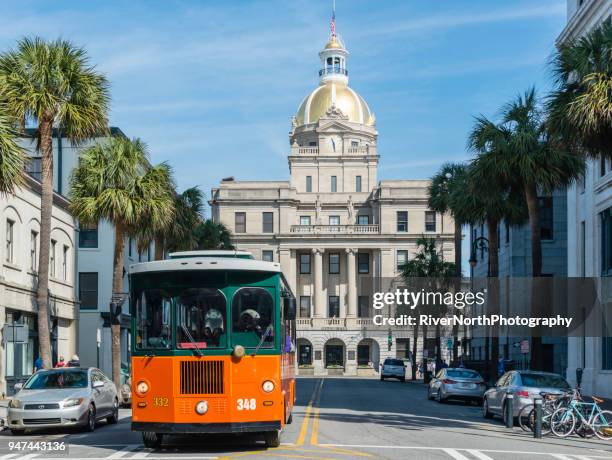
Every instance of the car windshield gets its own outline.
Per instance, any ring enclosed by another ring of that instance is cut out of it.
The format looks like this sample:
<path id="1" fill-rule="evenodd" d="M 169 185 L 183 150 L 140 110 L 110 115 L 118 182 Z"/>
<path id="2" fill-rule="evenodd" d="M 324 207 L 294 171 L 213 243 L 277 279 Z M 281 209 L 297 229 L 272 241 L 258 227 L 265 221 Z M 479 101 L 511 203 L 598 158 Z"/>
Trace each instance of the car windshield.
<path id="1" fill-rule="evenodd" d="M 271 295 L 265 288 L 240 288 L 234 295 L 232 301 L 232 322 L 233 342 L 247 347 L 256 347 L 261 343 L 261 348 L 272 348 L 274 345 L 274 330 L 273 326 L 274 312 L 274 301 Z"/>
<path id="2" fill-rule="evenodd" d="M 447 370 L 447 373 L 446 371 L 448 377 L 459 378 L 480 378 L 480 376 L 477 372 L 469 370 L 458 370 L 452 369 L 454 370 Z"/>
<path id="3" fill-rule="evenodd" d="M 569 385 L 566 380 L 561 377 L 557 375 L 541 374 L 521 374 L 522 385 L 528 387 L 545 387 L 549 388 L 570 389 Z"/>
<path id="4" fill-rule="evenodd" d="M 217 348 L 224 347 L 226 343 L 226 299 L 220 290 L 211 288 L 190 288 L 185 290 L 175 300 L 176 304 L 177 338 L 177 347 L 183 349 L 187 348 L 194 349 Z"/>
<path id="5" fill-rule="evenodd" d="M 136 343 L 138 348 L 143 349 L 169 349 L 171 345 L 170 313 L 171 309 L 171 299 L 164 291 L 156 289 L 151 289 L 142 291 L 136 302 L 136 320 L 137 328 Z"/>
<path id="6" fill-rule="evenodd" d="M 87 371 L 85 370 L 51 370 L 49 371 L 39 371 L 31 377 L 25 385 L 24 388 L 29 390 L 42 389 L 60 389 L 83 388 L 87 387 L 88 380 Z"/>
<path id="7" fill-rule="evenodd" d="M 404 364 L 402 360 L 396 359 L 386 359 L 384 363 L 384 365 L 395 366 L 403 366 Z"/>

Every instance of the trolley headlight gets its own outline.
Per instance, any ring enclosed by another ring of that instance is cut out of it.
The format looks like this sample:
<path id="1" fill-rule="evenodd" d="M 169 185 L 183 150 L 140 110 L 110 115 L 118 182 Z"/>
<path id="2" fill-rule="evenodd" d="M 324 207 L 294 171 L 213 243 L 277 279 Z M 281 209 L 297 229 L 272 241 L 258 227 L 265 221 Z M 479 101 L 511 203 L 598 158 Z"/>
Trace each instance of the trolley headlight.
<path id="1" fill-rule="evenodd" d="M 263 382 L 262 386 L 262 390 L 267 393 L 269 393 L 273 391 L 275 387 L 274 382 L 270 381 L 271 380 L 267 380 Z"/>
<path id="2" fill-rule="evenodd" d="M 195 409 L 196 413 L 200 415 L 204 415 L 208 410 L 208 405 L 207 401 L 200 401 L 196 404 Z"/>
<path id="3" fill-rule="evenodd" d="M 136 390 L 138 394 L 143 395 L 149 391 L 149 385 L 147 382 L 143 381 L 139 381 L 136 387 Z"/>
<path id="4" fill-rule="evenodd" d="M 245 348 L 241 345 L 235 345 L 232 353 L 235 357 L 240 358 L 242 358 L 244 355 L 245 357 Z"/>

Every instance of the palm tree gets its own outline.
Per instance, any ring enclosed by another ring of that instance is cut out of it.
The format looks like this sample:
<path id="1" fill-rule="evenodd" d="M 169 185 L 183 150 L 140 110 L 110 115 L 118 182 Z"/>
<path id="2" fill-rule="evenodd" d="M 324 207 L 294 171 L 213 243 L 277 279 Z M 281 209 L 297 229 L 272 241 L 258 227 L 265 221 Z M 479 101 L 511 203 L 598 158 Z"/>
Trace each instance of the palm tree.
<path id="1" fill-rule="evenodd" d="M 487 154 L 482 156 L 480 172 L 496 171 L 501 181 L 518 185 L 522 189 L 527 207 L 531 238 L 532 278 L 541 277 L 542 264 L 540 217 L 538 193 L 552 193 L 555 189 L 569 185 L 584 173 L 584 160 L 565 149 L 557 137 L 550 134 L 547 130 L 546 121 L 537 100 L 533 87 L 502 108 L 501 124 L 496 124 L 483 117 L 478 117 L 476 125 L 469 138 L 468 145 L 474 152 Z M 536 368 L 541 365 L 539 339 L 534 337 L 532 343 L 532 363 Z M 532 289 L 532 304 L 537 304 L 538 289 Z M 490 147 L 494 141 L 495 148 Z"/>
<path id="2" fill-rule="evenodd" d="M 13 192 L 14 188 L 23 184 L 24 176 L 24 169 L 26 160 L 26 156 L 23 150 L 15 141 L 15 133 L 14 124 L 6 114 L 4 107 L 0 104 L 0 193 L 8 193 Z"/>
<path id="3" fill-rule="evenodd" d="M 565 144 L 579 152 L 583 152 L 592 157 L 600 155 L 612 157 L 612 19 L 608 18 L 601 25 L 582 37 L 566 41 L 560 45 L 551 62 L 556 88 L 552 93 L 547 104 L 550 128 L 564 140 Z"/>
<path id="4" fill-rule="evenodd" d="M 125 235 L 134 235 L 138 227 L 147 226 L 162 228 L 172 221 L 174 214 L 173 190 L 168 185 L 169 170 L 165 164 L 152 167 L 148 164 L 145 144 L 138 140 L 132 140 L 122 137 L 112 137 L 105 142 L 96 144 L 84 150 L 80 159 L 79 165 L 73 172 L 71 179 L 71 211 L 83 223 L 95 223 L 103 219 L 114 224 L 115 232 L 111 312 L 111 318 L 118 312 L 113 311 L 114 303 L 120 306 L 123 301 L 124 241 Z M 120 326 L 116 320 L 111 324 L 112 338 L 112 377 L 115 384 L 120 385 Z"/>
<path id="5" fill-rule="evenodd" d="M 442 255 L 437 248 L 437 244 L 435 239 L 422 236 L 417 241 L 417 246 L 419 250 L 413 259 L 406 262 L 402 267 L 401 277 L 408 286 L 415 292 L 422 288 L 427 292 L 434 292 L 443 289 L 449 282 L 455 274 L 456 269 L 454 263 L 444 261 Z M 418 327 L 415 327 L 413 331 L 413 345 L 412 378 L 416 379 L 416 355 L 417 349 Z M 429 313 L 440 316 L 443 306 L 428 305 L 427 308 Z M 422 350 L 425 350 L 428 333 L 427 325 L 423 325 L 423 329 Z M 438 354 L 441 350 L 440 345 L 440 328 L 436 325 L 436 335 Z"/>
<path id="6" fill-rule="evenodd" d="M 203 194 L 198 187 L 193 187 L 183 191 L 181 194 L 175 194 L 174 201 L 175 215 L 173 221 L 168 225 L 159 229 L 155 229 L 149 226 L 140 228 L 138 234 L 139 249 L 146 248 L 151 241 L 155 241 L 155 260 L 162 260 L 165 252 L 170 252 L 192 250 L 196 249 L 198 244 L 197 235 L 197 230 L 202 221 L 203 203 Z M 174 190 L 173 183 L 169 180 L 171 188 Z"/>
<path id="7" fill-rule="evenodd" d="M 17 44 L 17 48 L 0 55 L 0 97 L 6 105 L 6 112 L 22 125 L 33 120 L 37 125 L 37 149 L 42 153 L 42 178 L 39 267 L 37 288 L 38 324 L 38 336 L 41 358 L 45 368 L 51 367 L 51 350 L 48 315 L 48 298 L 50 238 L 53 191 L 53 152 L 52 141 L 54 125 L 59 126 L 74 145 L 105 131 L 107 127 L 107 112 L 109 100 L 108 80 L 90 65 L 85 51 L 64 40 L 48 41 L 38 38 L 24 38 Z"/>
<path id="8" fill-rule="evenodd" d="M 203 250 L 206 249 L 235 249 L 231 242 L 231 231 L 222 223 L 209 219 L 200 223 L 196 229 L 197 245 L 197 249 Z"/>
<path id="9" fill-rule="evenodd" d="M 428 189 L 428 204 L 429 208 L 442 214 L 449 212 L 452 216 L 454 221 L 455 277 L 455 291 L 460 290 L 460 285 L 462 274 L 461 268 L 462 264 L 462 226 L 466 223 L 463 219 L 459 209 L 453 209 L 450 204 L 454 194 L 459 194 L 464 193 L 464 186 L 466 170 L 465 164 L 461 163 L 445 163 L 431 179 L 431 183 Z M 453 326 L 453 357 L 457 358 L 458 344 L 458 324 Z"/>

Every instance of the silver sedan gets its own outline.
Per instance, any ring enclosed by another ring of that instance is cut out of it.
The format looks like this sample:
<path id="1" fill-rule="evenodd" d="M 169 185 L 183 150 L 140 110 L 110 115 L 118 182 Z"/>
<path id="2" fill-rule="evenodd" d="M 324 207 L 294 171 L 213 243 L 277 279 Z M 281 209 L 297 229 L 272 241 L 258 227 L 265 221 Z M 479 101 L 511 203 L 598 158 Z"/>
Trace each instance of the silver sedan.
<path id="1" fill-rule="evenodd" d="M 7 423 L 13 434 L 18 435 L 23 434 L 26 429 L 49 427 L 62 427 L 81 426 L 88 431 L 93 431 L 97 421 L 104 418 L 110 423 L 117 423 L 119 402 L 115 385 L 97 368 L 61 368 L 40 371 L 31 376 L 23 386 L 18 385 L 14 387 L 19 390 L 9 401 Z"/>
<path id="2" fill-rule="evenodd" d="M 479 373 L 473 370 L 461 368 L 446 368 L 439 371 L 437 375 L 429 382 L 427 393 L 428 399 L 434 398 L 439 402 L 443 402 L 449 399 L 458 399 L 481 402 L 486 389 L 486 385 Z"/>

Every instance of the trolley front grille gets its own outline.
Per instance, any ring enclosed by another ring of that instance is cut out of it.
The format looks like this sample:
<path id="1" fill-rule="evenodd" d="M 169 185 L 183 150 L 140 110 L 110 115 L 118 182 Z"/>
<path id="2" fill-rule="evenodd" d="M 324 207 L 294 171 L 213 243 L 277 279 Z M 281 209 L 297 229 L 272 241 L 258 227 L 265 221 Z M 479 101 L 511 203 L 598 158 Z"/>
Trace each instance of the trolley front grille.
<path id="1" fill-rule="evenodd" d="M 194 394 L 223 394 L 224 390 L 224 361 L 182 361 L 180 364 L 180 393 L 185 395 Z"/>

